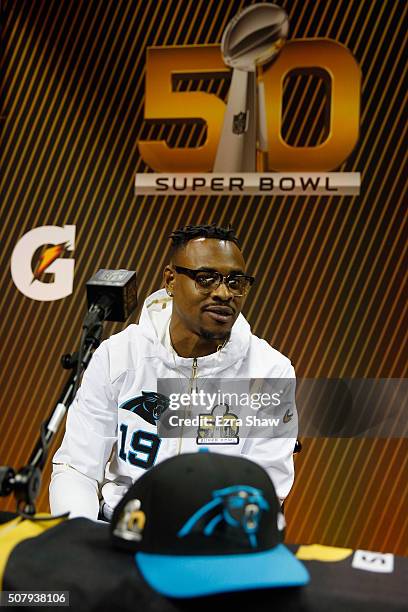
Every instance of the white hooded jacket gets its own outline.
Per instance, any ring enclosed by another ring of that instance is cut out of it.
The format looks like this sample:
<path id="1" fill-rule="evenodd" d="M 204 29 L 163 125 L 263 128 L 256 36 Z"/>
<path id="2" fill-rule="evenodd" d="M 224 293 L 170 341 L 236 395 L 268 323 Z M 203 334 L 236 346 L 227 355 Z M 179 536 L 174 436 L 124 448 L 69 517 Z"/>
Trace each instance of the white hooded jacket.
<path id="1" fill-rule="evenodd" d="M 138 325 L 133 324 L 103 342 L 95 352 L 83 377 L 81 386 L 68 412 L 65 435 L 61 446 L 54 455 L 50 492 L 51 513 L 58 514 L 69 511 L 71 517 L 80 516 L 97 519 L 100 503 L 106 507 L 104 513 L 107 518 L 132 483 L 154 464 L 182 452 L 193 452 L 199 449 L 195 438 L 159 438 L 156 424 L 147 421 L 129 407 L 133 405 L 131 400 L 142 398 L 142 392 L 157 392 L 157 379 L 179 378 L 187 390 L 192 374 L 193 359 L 178 356 L 172 348 L 168 331 L 172 308 L 172 300 L 163 288 L 146 298 Z M 252 333 L 244 316 L 240 314 L 232 328 L 229 340 L 221 350 L 195 360 L 197 381 L 213 378 L 246 379 L 276 378 L 287 379 L 296 377 L 290 360 Z M 297 417 L 294 403 L 290 408 L 293 416 L 289 437 L 243 438 L 235 445 L 219 444 L 210 451 L 244 455 L 263 466 L 273 480 L 278 497 L 283 500 L 290 491 L 294 478 L 293 451 L 297 434 Z"/>

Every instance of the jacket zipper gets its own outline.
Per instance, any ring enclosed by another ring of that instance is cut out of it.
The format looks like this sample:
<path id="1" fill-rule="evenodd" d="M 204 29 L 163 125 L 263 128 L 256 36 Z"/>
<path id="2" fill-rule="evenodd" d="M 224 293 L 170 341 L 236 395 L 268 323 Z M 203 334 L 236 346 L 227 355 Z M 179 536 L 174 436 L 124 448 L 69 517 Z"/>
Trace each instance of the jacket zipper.
<path id="1" fill-rule="evenodd" d="M 197 372 L 198 374 L 198 362 L 196 356 L 193 360 L 192 369 L 192 374 L 190 380 L 190 388 L 189 392 L 191 397 L 193 392 L 194 384 L 195 382 L 195 391 L 197 391 L 197 382 L 196 382 L 198 377 Z M 179 440 L 178 449 L 178 454 L 181 454 L 182 444 L 184 425 L 184 420 L 183 423 Z M 187 409 L 185 409 L 184 414 L 185 417 L 186 415 Z"/>
<path id="2" fill-rule="evenodd" d="M 194 356 L 192 366 L 192 372 L 190 380 L 190 397 L 193 392 L 194 384 L 195 382 L 195 391 L 198 391 L 197 387 L 198 369 L 198 360 Z M 182 444 L 184 425 L 184 420 L 182 425 L 181 432 L 178 445 L 178 454 L 181 454 Z M 226 344 L 227 340 L 226 340 L 221 344 L 217 346 L 217 352 L 223 349 Z M 186 408 L 183 415 L 186 416 Z"/>
<path id="3" fill-rule="evenodd" d="M 195 383 L 195 391 L 197 391 L 197 384 L 196 380 L 197 378 L 198 364 L 196 356 L 193 360 L 192 369 L 192 374 L 190 388 L 190 395 L 191 395 L 193 391 L 194 381 Z"/>

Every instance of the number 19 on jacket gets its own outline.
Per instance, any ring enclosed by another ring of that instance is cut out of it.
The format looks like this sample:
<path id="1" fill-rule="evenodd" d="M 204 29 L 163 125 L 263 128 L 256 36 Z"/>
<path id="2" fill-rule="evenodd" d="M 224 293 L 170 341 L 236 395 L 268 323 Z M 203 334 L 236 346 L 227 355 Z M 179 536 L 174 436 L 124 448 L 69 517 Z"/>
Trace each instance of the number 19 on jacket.
<path id="1" fill-rule="evenodd" d="M 121 438 L 121 442 L 119 454 L 120 459 L 133 465 L 145 469 L 149 469 L 154 465 L 159 449 L 162 440 L 155 434 L 141 430 L 134 431 L 132 435 L 128 452 L 126 453 L 125 449 L 128 432 L 128 425 L 122 423 L 120 426 Z"/>

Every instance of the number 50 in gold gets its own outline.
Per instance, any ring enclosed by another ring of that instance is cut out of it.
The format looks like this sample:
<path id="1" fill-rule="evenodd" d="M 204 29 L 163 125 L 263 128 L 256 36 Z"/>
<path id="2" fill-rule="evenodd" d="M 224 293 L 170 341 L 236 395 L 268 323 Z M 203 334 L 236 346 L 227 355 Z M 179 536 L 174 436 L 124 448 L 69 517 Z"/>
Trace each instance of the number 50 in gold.
<path id="1" fill-rule="evenodd" d="M 325 172 L 335 169 L 349 156 L 357 142 L 359 133 L 361 73 L 358 65 L 348 49 L 339 43 L 324 39 L 293 40 L 286 44 L 275 61 L 262 69 L 261 78 L 264 83 L 268 146 L 266 171 L 301 171 Z M 198 147 L 170 148 L 165 141 L 139 141 L 139 151 L 146 164 L 156 172 L 209 172 L 213 169 L 226 106 L 216 95 L 197 91 L 172 92 L 174 76 L 193 79 L 206 78 L 224 78 L 230 72 L 222 60 L 219 44 L 184 47 L 151 47 L 147 52 L 146 75 L 145 120 L 163 123 L 193 123 L 199 121 L 206 122 L 207 136 L 205 143 Z M 330 99 L 330 115 L 327 139 L 319 145 L 311 147 L 295 147 L 287 144 L 282 137 L 282 108 L 284 79 L 293 71 L 303 71 L 323 77 L 329 85 Z"/>

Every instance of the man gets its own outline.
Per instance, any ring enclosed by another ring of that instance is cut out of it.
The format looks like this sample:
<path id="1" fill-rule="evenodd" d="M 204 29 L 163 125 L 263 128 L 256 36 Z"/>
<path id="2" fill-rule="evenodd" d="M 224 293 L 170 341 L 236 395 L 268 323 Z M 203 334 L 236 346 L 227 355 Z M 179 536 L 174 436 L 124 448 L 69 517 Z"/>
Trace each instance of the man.
<path id="1" fill-rule="evenodd" d="M 164 288 L 146 298 L 138 325 L 133 325 L 104 341 L 96 351 L 83 377 L 82 384 L 68 413 L 65 435 L 61 446 L 54 456 L 50 495 L 51 510 L 55 515 L 69 510 L 72 516 L 84 516 L 96 519 L 99 512 L 109 520 L 115 507 L 131 484 L 154 464 L 178 453 L 199 450 L 199 434 L 183 438 L 183 428 L 179 436 L 160 437 L 160 419 L 168 407 L 165 396 L 157 393 L 157 379 L 179 379 L 181 389 L 191 394 L 211 379 L 294 379 L 294 370 L 289 360 L 264 341 L 252 334 L 248 323 L 240 312 L 254 279 L 246 273 L 245 262 L 233 230 L 211 226 L 188 226 L 173 233 L 171 258 L 163 273 Z M 242 454 L 261 464 L 269 473 L 282 502 L 293 484 L 294 473 L 292 456 L 297 432 L 295 408 L 293 403 L 287 412 L 291 420 L 291 433 L 285 436 L 218 438 L 203 438 L 214 452 Z"/>

